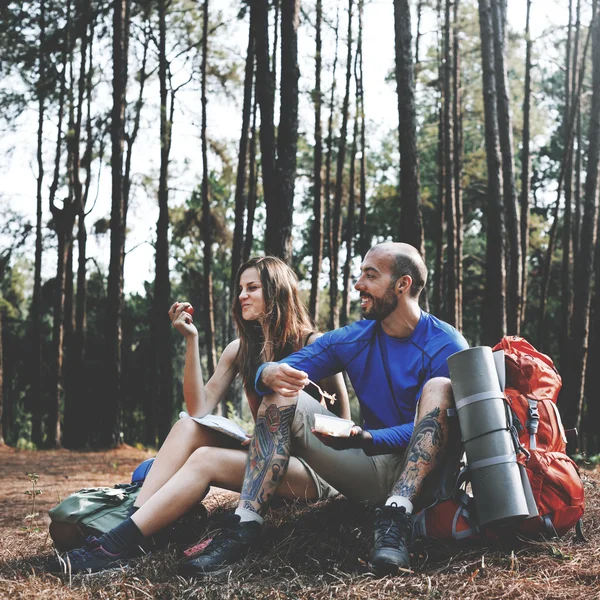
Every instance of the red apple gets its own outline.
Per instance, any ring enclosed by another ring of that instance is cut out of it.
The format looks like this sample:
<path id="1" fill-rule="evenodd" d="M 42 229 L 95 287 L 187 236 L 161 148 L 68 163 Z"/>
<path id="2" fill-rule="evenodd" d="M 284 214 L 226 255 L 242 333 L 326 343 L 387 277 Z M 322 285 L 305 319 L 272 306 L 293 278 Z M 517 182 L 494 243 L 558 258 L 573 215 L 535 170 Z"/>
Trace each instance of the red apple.
<path id="1" fill-rule="evenodd" d="M 194 308 L 191 306 L 189 306 L 184 309 L 184 312 L 187 312 L 188 314 L 193 315 L 194 313 Z"/>

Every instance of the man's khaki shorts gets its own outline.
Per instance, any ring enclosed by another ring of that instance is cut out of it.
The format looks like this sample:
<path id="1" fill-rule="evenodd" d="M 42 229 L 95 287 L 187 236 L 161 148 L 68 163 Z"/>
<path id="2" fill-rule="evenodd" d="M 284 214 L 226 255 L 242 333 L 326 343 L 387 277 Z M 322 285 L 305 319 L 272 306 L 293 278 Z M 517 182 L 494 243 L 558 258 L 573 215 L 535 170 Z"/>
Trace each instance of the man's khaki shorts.
<path id="1" fill-rule="evenodd" d="M 336 450 L 324 445 L 311 431 L 314 426 L 314 414 L 319 413 L 335 416 L 307 393 L 300 392 L 291 430 L 292 436 L 291 453 L 308 465 L 319 492 L 319 498 L 325 498 L 339 492 L 352 501 L 366 501 L 375 505 L 382 505 L 389 496 L 394 485 L 400 477 L 404 462 L 404 449 L 394 453 L 371 456 L 366 455 L 362 449 Z M 426 478 L 417 508 L 420 509 L 450 497 L 454 490 L 459 459 L 459 443 L 451 459 L 447 460 Z"/>

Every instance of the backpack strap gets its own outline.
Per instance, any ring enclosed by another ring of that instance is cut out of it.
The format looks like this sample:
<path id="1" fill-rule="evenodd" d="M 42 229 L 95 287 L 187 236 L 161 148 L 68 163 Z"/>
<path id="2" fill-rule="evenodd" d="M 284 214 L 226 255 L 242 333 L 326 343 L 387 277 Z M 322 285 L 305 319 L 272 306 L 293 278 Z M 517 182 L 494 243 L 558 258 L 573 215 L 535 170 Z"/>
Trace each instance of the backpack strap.
<path id="1" fill-rule="evenodd" d="M 538 407 L 538 401 L 527 397 L 528 407 L 529 405 L 527 427 L 530 437 L 530 449 L 533 450 L 537 449 L 537 433 L 539 425 L 540 417 Z"/>
<path id="2" fill-rule="evenodd" d="M 576 539 L 581 542 L 587 543 L 587 539 L 584 535 L 582 529 L 583 522 L 582 519 L 579 519 L 576 525 Z"/>

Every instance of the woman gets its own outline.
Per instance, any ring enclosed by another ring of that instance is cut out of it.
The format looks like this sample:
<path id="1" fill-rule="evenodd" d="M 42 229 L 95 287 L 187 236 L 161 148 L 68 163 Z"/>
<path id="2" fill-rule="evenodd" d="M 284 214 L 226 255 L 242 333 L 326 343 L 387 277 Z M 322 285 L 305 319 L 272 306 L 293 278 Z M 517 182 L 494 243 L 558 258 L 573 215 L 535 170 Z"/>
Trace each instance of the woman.
<path id="1" fill-rule="evenodd" d="M 266 361 L 277 361 L 311 343 L 319 337 L 299 296 L 296 276 L 290 268 L 278 258 L 268 256 L 252 259 L 240 267 L 235 281 L 239 293 L 233 304 L 232 312 L 239 337 L 228 345 L 221 356 L 214 374 L 207 383 L 203 385 L 196 329 L 188 302 L 175 303 L 168 311 L 173 325 L 186 339 L 183 391 L 188 414 L 197 418 L 211 413 L 226 396 L 236 375 L 240 375 L 254 420 L 261 400 L 254 391 L 254 379 L 258 366 Z M 89 570 L 98 571 L 119 564 L 131 556 L 131 552 L 145 538 L 154 534 L 185 514 L 206 495 L 211 485 L 239 492 L 243 483 L 249 439 L 241 444 L 226 435 L 199 424 L 191 418 L 183 418 L 174 425 L 157 455 L 136 501 L 130 517 L 117 527 L 82 548 L 69 553 L 72 572 Z M 277 491 L 279 497 L 313 501 L 329 497 L 335 491 L 299 458 L 292 457 L 287 471 Z M 328 392 L 336 395 L 340 417 L 351 418 L 347 393 L 341 374 L 318 383 Z"/>

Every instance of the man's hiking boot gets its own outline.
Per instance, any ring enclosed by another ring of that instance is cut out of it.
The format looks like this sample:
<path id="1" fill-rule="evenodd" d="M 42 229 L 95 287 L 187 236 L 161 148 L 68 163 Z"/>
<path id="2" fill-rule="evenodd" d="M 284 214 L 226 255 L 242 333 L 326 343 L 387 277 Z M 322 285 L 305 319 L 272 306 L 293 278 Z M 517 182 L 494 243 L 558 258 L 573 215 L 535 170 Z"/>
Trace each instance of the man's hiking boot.
<path id="1" fill-rule="evenodd" d="M 255 542 L 260 538 L 261 526 L 257 521 L 239 522 L 239 515 L 230 515 L 230 517 L 219 532 L 215 535 L 207 546 L 196 556 L 179 563 L 178 574 L 185 577 L 201 577 L 208 574 L 216 574 L 225 570 L 245 556 Z"/>
<path id="2" fill-rule="evenodd" d="M 377 575 L 396 574 L 400 568 L 406 569 L 410 568 L 410 559 L 408 545 L 411 538 L 412 522 L 404 507 L 398 507 L 394 504 L 376 509 L 374 524 L 374 545 L 371 557 L 371 565 Z"/>
<path id="3" fill-rule="evenodd" d="M 129 551 L 117 554 L 112 554 L 105 550 L 97 538 L 93 536 L 89 536 L 85 541 L 82 547 L 54 557 L 47 563 L 47 570 L 52 573 L 63 574 L 95 573 L 108 570 L 118 569 L 126 565 L 130 559 L 140 556 L 137 547 L 135 552 Z"/>

